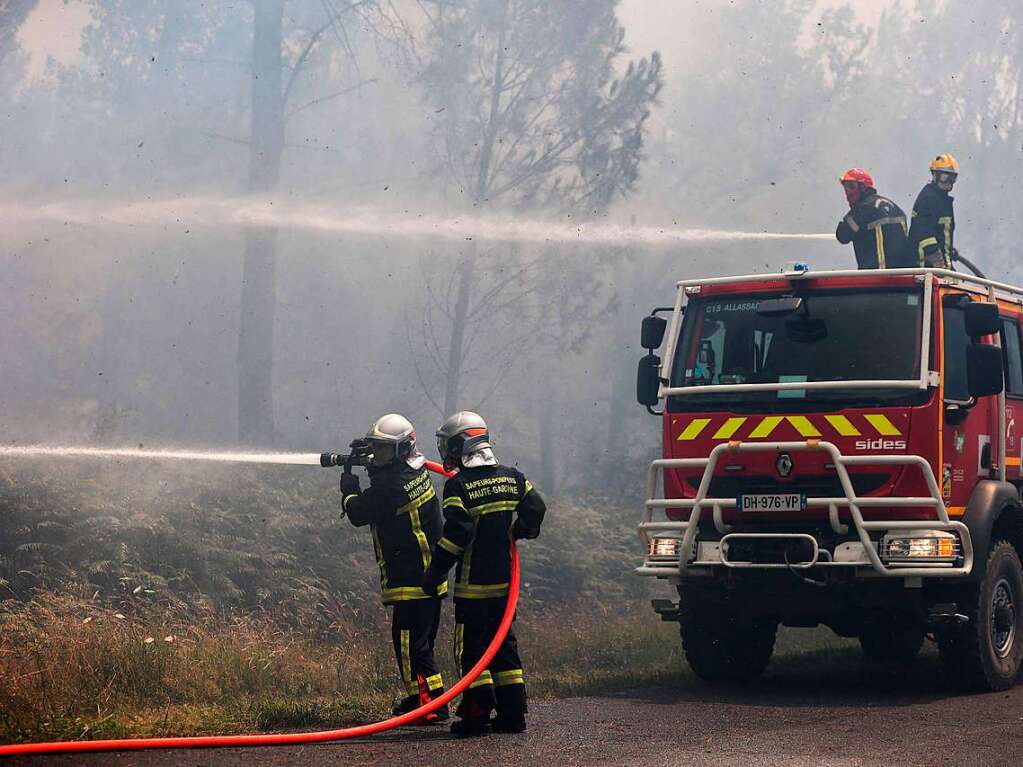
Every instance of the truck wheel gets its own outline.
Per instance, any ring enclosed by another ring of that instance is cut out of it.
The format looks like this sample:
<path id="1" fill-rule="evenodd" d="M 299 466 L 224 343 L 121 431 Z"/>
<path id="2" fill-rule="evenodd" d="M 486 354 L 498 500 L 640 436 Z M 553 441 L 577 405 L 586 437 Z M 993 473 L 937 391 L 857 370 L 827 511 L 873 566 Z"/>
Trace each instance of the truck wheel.
<path id="1" fill-rule="evenodd" d="M 913 627 L 903 627 L 888 625 L 873 625 L 864 629 L 858 636 L 864 654 L 869 658 L 879 661 L 896 661 L 909 662 L 917 656 L 923 644 L 926 635 L 922 629 Z"/>
<path id="2" fill-rule="evenodd" d="M 690 666 L 697 676 L 708 682 L 736 682 L 748 680 L 760 675 L 766 668 L 773 652 L 778 623 L 769 620 L 747 621 L 738 620 L 734 621 L 722 620 L 718 609 L 694 609 L 690 607 L 683 610 L 680 620 L 680 632 L 685 655 Z"/>
<path id="3" fill-rule="evenodd" d="M 960 628 L 937 633 L 940 657 L 951 676 L 968 688 L 1000 691 L 1008 689 L 1015 684 L 1023 661 L 1023 568 L 1015 548 L 1007 541 L 995 541 L 988 556 L 986 576 L 981 583 L 966 590 L 960 608 L 969 618 L 969 622 Z"/>

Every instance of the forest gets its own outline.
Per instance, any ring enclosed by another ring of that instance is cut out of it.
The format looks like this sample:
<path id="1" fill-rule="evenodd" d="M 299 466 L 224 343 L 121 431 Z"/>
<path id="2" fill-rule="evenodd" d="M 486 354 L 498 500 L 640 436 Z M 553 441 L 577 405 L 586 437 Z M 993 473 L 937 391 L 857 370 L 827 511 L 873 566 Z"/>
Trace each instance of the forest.
<path id="1" fill-rule="evenodd" d="M 0 447 L 30 445 L 320 452 L 343 449 L 381 413 L 402 412 L 416 424 L 424 453 L 435 459 L 432 432 L 450 411 L 472 408 L 488 418 L 499 459 L 522 469 L 550 501 L 550 522 L 526 557 L 526 593 L 538 631 L 597 622 L 659 669 L 678 654 L 660 626 L 645 633 L 647 588 L 632 576 L 645 465 L 660 452 L 660 424 L 634 402 L 640 319 L 669 301 L 678 278 L 777 271 L 792 259 L 823 269 L 855 263 L 830 234 L 847 208 L 837 179 L 850 165 L 870 168 L 882 192 L 909 210 L 936 153 L 959 156 L 957 247 L 991 277 L 1013 283 L 1023 275 L 1013 244 L 1023 233 L 1023 199 L 1013 191 L 1023 152 L 1023 5 L 919 0 L 862 3 L 798 0 L 647 4 L 646 0 L 254 0 L 232 3 L 191 0 L 0 0 L 0 306 Z M 244 647 L 299 643 L 323 667 L 344 664 L 360 625 L 382 626 L 370 537 L 340 521 L 336 473 L 312 467 L 232 467 L 134 460 L 32 459 L 0 453 L 0 673 L 15 682 L 0 684 L 0 737 L 66 733 L 117 721 L 82 713 L 94 689 L 47 710 L 23 648 L 48 652 L 54 632 L 71 632 L 81 651 L 56 670 L 71 677 L 115 647 L 158 645 L 167 664 L 178 646 L 149 631 L 165 623 L 202 628 L 208 644 L 254 632 L 224 656 L 251 670 L 260 665 Z M 315 687 L 321 674 L 290 670 L 296 687 L 330 699 L 346 686 Z M 391 672 L 379 654 L 357 655 L 368 680 Z M 262 682 L 237 671 L 235 691 L 257 700 Z M 122 633 L 85 637 L 98 616 Z M 103 693 L 113 711 L 119 690 L 140 689 L 121 679 Z M 330 703 L 309 720 L 345 718 Z M 43 45 L 41 28 L 62 30 L 57 44 Z M 202 729 L 182 713 L 175 731 Z M 194 706 L 198 699 L 170 696 L 167 705 Z"/>

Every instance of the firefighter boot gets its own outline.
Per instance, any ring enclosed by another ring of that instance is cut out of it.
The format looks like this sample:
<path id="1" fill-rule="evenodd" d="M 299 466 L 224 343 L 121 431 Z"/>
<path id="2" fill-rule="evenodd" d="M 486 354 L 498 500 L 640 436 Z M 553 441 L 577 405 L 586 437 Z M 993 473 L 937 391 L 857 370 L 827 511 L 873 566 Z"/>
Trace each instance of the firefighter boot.
<path id="1" fill-rule="evenodd" d="M 525 716 L 520 712 L 498 712 L 491 722 L 491 728 L 494 733 L 511 733 L 515 734 L 524 732 L 527 728 Z"/>
<path id="2" fill-rule="evenodd" d="M 449 706 L 445 704 L 434 712 L 437 722 L 445 722 L 450 719 Z M 430 693 L 431 699 L 435 699 L 444 694 L 444 687 Z"/>
<path id="3" fill-rule="evenodd" d="M 417 697 L 417 707 L 424 707 L 437 697 L 441 696 L 444 691 L 442 687 L 435 691 L 431 692 L 422 676 L 418 676 L 419 689 L 419 693 Z M 445 705 L 413 722 L 414 725 L 428 725 L 445 722 L 450 718 L 448 707 Z"/>
<path id="4" fill-rule="evenodd" d="M 396 717 L 414 710 L 420 706 L 420 700 L 419 695 L 411 695 L 404 698 L 395 705 L 392 709 L 392 714 Z"/>
<path id="5" fill-rule="evenodd" d="M 430 714 L 426 717 L 431 724 L 436 723 L 442 723 L 450 720 L 449 706 L 445 704 Z M 442 688 L 428 693 L 422 701 L 420 705 L 425 705 L 431 701 L 443 695 L 445 689 Z"/>
<path id="6" fill-rule="evenodd" d="M 490 710 L 482 706 L 479 702 L 474 700 L 466 701 L 464 697 L 456 713 L 460 718 L 451 724 L 450 732 L 459 737 L 474 737 L 486 735 L 489 731 L 490 719 Z"/>
<path id="7" fill-rule="evenodd" d="M 519 682 L 508 685 L 497 686 L 496 694 L 497 714 L 491 722 L 492 731 L 498 733 L 523 733 L 526 729 L 526 722 L 525 715 L 527 711 L 525 688 L 521 681 L 521 670 L 502 672 L 510 676 L 518 674 Z M 499 672 L 496 676 L 501 679 L 503 673 Z"/>

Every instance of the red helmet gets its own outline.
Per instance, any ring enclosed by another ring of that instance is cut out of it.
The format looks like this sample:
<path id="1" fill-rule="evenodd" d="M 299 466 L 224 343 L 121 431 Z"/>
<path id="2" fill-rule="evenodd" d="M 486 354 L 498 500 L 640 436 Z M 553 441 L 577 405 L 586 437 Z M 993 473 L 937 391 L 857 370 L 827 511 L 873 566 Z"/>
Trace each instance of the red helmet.
<path id="1" fill-rule="evenodd" d="M 874 180 L 871 174 L 867 171 L 860 168 L 851 168 L 840 179 L 841 183 L 850 182 L 856 182 L 870 188 L 876 188 Z"/>

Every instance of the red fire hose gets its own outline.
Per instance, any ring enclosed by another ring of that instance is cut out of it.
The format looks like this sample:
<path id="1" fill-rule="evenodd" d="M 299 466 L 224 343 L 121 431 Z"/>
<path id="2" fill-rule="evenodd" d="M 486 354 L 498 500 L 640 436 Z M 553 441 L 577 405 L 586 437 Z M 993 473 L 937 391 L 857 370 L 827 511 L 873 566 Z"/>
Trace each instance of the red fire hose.
<path id="1" fill-rule="evenodd" d="M 299 745 L 350 739 L 372 735 L 409 724 L 447 704 L 467 689 L 488 666 L 507 635 L 515 615 L 520 585 L 520 564 L 517 548 L 512 541 L 510 584 L 505 610 L 497 632 L 481 658 L 464 677 L 442 695 L 427 704 L 405 714 L 372 724 L 325 731 L 278 734 L 94 740 L 90 741 L 63 741 L 0 745 L 0 757 L 5 756 L 153 749 Z M 439 465 L 433 463 L 429 470 L 445 473 Z"/>

